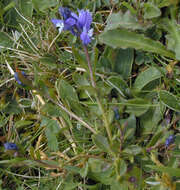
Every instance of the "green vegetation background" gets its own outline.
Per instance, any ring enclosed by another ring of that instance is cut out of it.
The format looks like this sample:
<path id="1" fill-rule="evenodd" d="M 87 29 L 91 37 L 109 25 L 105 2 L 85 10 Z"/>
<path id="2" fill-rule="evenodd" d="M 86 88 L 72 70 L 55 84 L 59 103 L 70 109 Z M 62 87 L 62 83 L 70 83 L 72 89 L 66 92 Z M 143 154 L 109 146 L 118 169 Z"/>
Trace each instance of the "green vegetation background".
<path id="1" fill-rule="evenodd" d="M 180 189 L 180 134 L 180 43 L 180 3 L 176 0 L 150 0 L 146 1 L 136 0 L 123 1 L 118 0 L 0 0 L 0 7 L 0 143 L 0 189 L 5 190 L 15 189 L 20 190 L 30 189 L 35 190 L 71 190 L 75 189 L 82 190 L 171 190 Z M 61 18 L 57 11 L 60 6 L 67 7 L 76 13 L 78 9 L 87 9 L 92 13 L 94 33 L 92 42 L 88 47 L 96 88 L 92 87 L 86 57 L 79 39 L 66 32 L 59 33 L 51 22 L 51 18 Z M 15 142 L 18 147 L 18 151 L 6 151 L 2 144 L 6 142 Z M 20 85 L 15 81 L 13 72 L 26 72 L 26 77 L 19 76 L 24 85 Z M 175 135 L 175 140 L 169 146 L 165 146 L 166 139 L 171 135 Z"/>

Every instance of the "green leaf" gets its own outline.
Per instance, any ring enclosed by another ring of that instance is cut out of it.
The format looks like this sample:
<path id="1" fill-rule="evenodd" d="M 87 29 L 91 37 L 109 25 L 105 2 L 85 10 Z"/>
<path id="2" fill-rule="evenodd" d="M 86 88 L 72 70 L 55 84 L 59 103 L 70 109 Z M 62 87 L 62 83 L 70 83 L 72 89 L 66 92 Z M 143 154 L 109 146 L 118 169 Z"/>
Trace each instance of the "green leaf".
<path id="1" fill-rule="evenodd" d="M 118 165 L 119 175 L 122 176 L 126 173 L 127 169 L 127 165 L 125 161 L 123 160 L 118 160 L 117 163 Z"/>
<path id="2" fill-rule="evenodd" d="M 15 124 L 15 127 L 18 128 L 24 126 L 30 125 L 34 122 L 33 121 L 27 120 L 19 120 L 21 121 L 17 121 Z"/>
<path id="3" fill-rule="evenodd" d="M 131 115 L 126 119 L 123 121 L 124 126 L 125 124 L 124 134 L 124 138 L 127 142 L 131 142 L 131 140 L 135 138 L 132 137 L 134 137 L 136 129 L 136 118 L 133 114 Z"/>
<path id="4" fill-rule="evenodd" d="M 84 117 L 85 114 L 83 108 L 79 102 L 79 101 L 76 91 L 67 81 L 63 80 L 58 80 L 57 83 L 57 88 L 60 98 L 65 102 L 69 104 L 74 112 L 82 117 Z"/>
<path id="5" fill-rule="evenodd" d="M 57 60 L 55 56 L 48 54 L 43 55 L 45 56 L 40 57 L 39 61 L 44 65 L 48 67 L 50 69 L 57 69 L 57 65 L 56 62 Z"/>
<path id="6" fill-rule="evenodd" d="M 125 96 L 125 95 L 129 93 L 130 90 L 127 84 L 121 77 L 122 76 L 112 76 L 108 78 L 107 81 L 110 85 L 111 86 L 117 90 L 124 98 Z"/>
<path id="7" fill-rule="evenodd" d="M 142 134 L 144 134 L 145 135 L 154 133 L 154 130 L 155 132 L 158 126 L 159 121 L 162 119 L 163 119 L 163 114 L 161 110 L 160 109 L 160 105 L 157 105 L 157 107 L 152 107 L 144 114 L 140 117 L 140 123 L 141 127 L 142 131 L 141 129 Z"/>
<path id="8" fill-rule="evenodd" d="M 130 29 L 134 30 L 141 29 L 143 29 L 144 31 L 145 27 L 139 23 L 137 18 L 136 15 L 133 15 L 129 12 L 131 11 L 126 11 L 125 13 L 119 12 L 118 13 L 114 13 L 110 14 L 110 15 L 107 20 L 107 26 L 105 28 L 106 31 L 109 30 L 120 28 Z"/>
<path id="9" fill-rule="evenodd" d="M 128 154 L 136 155 L 141 153 L 142 149 L 140 146 L 136 145 L 132 145 L 128 146 L 126 149 L 125 148 L 123 152 L 124 152 Z"/>
<path id="10" fill-rule="evenodd" d="M 37 11 L 39 11 L 43 12 L 47 9 L 51 7 L 53 7 L 57 5 L 58 3 L 58 1 L 56 0 L 47 0 L 49 1 L 45 0 L 32 0 L 33 5 Z"/>
<path id="11" fill-rule="evenodd" d="M 86 177 L 88 173 L 88 170 L 89 166 L 87 161 L 85 165 L 80 171 L 80 173 L 81 177 L 85 178 Z"/>
<path id="12" fill-rule="evenodd" d="M 88 68 L 85 55 L 84 52 L 83 52 L 78 49 L 74 47 L 72 47 L 72 50 L 73 54 L 77 61 L 81 66 L 82 67 L 87 70 L 88 70 Z"/>
<path id="13" fill-rule="evenodd" d="M 180 169 L 176 168 L 168 167 L 161 166 L 151 165 L 146 165 L 146 167 L 148 167 L 154 170 L 167 173 L 171 176 L 173 176 L 180 177 Z"/>
<path id="14" fill-rule="evenodd" d="M 155 145 L 158 140 L 161 139 L 161 138 L 163 134 L 163 132 L 161 131 L 157 133 L 152 137 L 152 138 L 148 144 L 147 147 L 148 148 Z"/>
<path id="15" fill-rule="evenodd" d="M 32 0 L 19 0 L 19 3 L 18 1 L 20 12 L 21 12 L 23 16 L 32 18 L 33 11 L 33 7 Z"/>
<path id="16" fill-rule="evenodd" d="M 8 104 L 3 110 L 4 113 L 11 114 L 20 114 L 22 111 L 21 107 L 19 106 L 15 99 L 9 99 L 9 103 Z"/>
<path id="17" fill-rule="evenodd" d="M 93 141 L 96 145 L 96 146 L 102 150 L 102 151 L 107 152 L 112 152 L 109 144 L 107 138 L 99 134 L 95 135 L 92 136 Z"/>
<path id="18" fill-rule="evenodd" d="M 6 50 L 6 48 L 12 48 L 13 42 L 6 33 L 2 32 L 0 32 L 0 52 L 2 52 Z"/>
<path id="19" fill-rule="evenodd" d="M 153 4 L 151 3 L 144 3 L 144 18 L 147 19 L 151 19 L 157 17 L 159 17 L 161 14 L 161 12 L 159 8 Z"/>
<path id="20" fill-rule="evenodd" d="M 169 108 L 175 111 L 176 111 L 180 112 L 180 102 L 176 96 L 169 92 L 165 90 L 161 90 L 160 92 L 159 90 L 159 97 L 162 103 L 168 107 Z"/>
<path id="21" fill-rule="evenodd" d="M 175 57 L 173 52 L 169 51 L 159 42 L 153 40 L 144 36 L 144 35 L 129 31 L 125 29 L 113 29 L 115 30 L 110 30 L 106 31 L 99 35 L 99 41 L 114 48 L 129 48 L 142 49 L 142 50 L 155 53 L 172 58 L 174 58 Z"/>
<path id="22" fill-rule="evenodd" d="M 154 67 L 151 67 L 147 69 L 139 74 L 136 79 L 134 84 L 134 88 L 140 90 L 148 84 L 153 81 L 157 79 L 161 78 L 161 74 L 159 70 Z"/>
<path id="23" fill-rule="evenodd" d="M 124 78 L 122 79 L 127 79 L 130 75 L 131 74 L 132 66 L 134 59 L 134 53 L 133 49 L 128 48 L 126 49 L 118 49 L 115 54 L 116 55 L 112 55 L 115 56 L 114 66 L 113 67 L 113 71 L 119 73 Z"/>
<path id="24" fill-rule="evenodd" d="M 64 80 L 60 80 L 59 82 L 58 80 L 57 86 L 60 97 L 64 100 L 73 101 L 77 101 L 78 103 L 78 100 L 79 102 L 78 97 L 75 90 L 69 83 Z"/>
<path id="25" fill-rule="evenodd" d="M 138 98 L 133 98 L 135 99 L 131 99 L 126 102 L 127 108 L 126 107 L 126 112 L 129 113 L 136 115 L 134 116 L 139 116 L 145 113 L 149 108 L 149 102 L 146 100 Z"/>
<path id="26" fill-rule="evenodd" d="M 51 151 L 58 151 L 58 143 L 56 135 L 57 135 L 57 134 L 60 130 L 59 126 L 56 120 L 49 119 L 48 117 L 43 117 L 42 119 L 41 126 L 45 126 L 45 132 L 48 142 L 48 146 Z"/>
<path id="27" fill-rule="evenodd" d="M 46 103 L 41 109 L 41 111 L 48 115 L 52 117 L 57 117 L 62 116 L 60 108 L 56 105 L 54 105 L 50 103 Z"/>
<path id="28" fill-rule="evenodd" d="M 168 35 L 166 35 L 167 43 L 167 48 L 170 50 L 174 51 L 176 56 L 176 59 L 179 60 L 180 60 L 180 25 L 175 22 L 177 21 L 173 20 L 165 19 L 162 22 L 163 27 L 168 33 Z"/>

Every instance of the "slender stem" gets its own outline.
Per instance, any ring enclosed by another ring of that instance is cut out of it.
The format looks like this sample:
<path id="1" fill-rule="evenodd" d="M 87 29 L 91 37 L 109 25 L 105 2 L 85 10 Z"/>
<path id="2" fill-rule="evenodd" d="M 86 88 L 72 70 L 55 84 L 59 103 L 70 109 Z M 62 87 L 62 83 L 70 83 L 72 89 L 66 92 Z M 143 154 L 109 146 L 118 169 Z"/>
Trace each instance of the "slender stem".
<path id="1" fill-rule="evenodd" d="M 95 83 L 93 72 L 91 63 L 90 58 L 88 52 L 87 46 L 83 45 L 83 49 L 84 49 L 87 61 L 90 74 L 90 78 L 92 87 L 95 89 L 95 97 L 98 105 L 102 113 L 103 119 L 104 124 L 108 135 L 108 137 L 111 143 L 112 143 L 112 136 L 111 131 L 110 129 L 108 120 L 106 114 L 104 110 L 104 108 L 99 98 L 98 99 L 98 94 L 96 90 L 96 81 Z"/>
<path id="2" fill-rule="evenodd" d="M 83 45 L 83 46 L 85 53 L 88 64 L 89 71 L 90 73 L 90 77 L 91 83 L 94 88 L 96 88 L 96 84 L 93 76 L 92 64 L 91 66 L 90 58 L 88 52 L 87 46 Z"/>

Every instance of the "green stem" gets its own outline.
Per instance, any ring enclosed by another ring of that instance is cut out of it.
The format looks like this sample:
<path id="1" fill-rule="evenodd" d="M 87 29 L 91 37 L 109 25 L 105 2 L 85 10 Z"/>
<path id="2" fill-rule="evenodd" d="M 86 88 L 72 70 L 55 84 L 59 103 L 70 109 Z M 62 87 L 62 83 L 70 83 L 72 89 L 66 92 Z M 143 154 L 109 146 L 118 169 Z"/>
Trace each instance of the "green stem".
<path id="1" fill-rule="evenodd" d="M 96 82 L 95 82 L 93 73 L 92 66 L 90 60 L 90 58 L 88 52 L 87 46 L 83 45 L 83 47 L 86 57 L 88 65 L 90 75 L 90 79 L 92 87 L 95 89 L 95 97 L 98 105 L 102 113 L 103 120 L 108 136 L 110 142 L 112 145 L 112 136 L 111 131 L 110 129 L 108 120 L 105 112 L 104 109 L 103 105 L 100 100 L 98 96 L 98 94 L 96 90 Z"/>

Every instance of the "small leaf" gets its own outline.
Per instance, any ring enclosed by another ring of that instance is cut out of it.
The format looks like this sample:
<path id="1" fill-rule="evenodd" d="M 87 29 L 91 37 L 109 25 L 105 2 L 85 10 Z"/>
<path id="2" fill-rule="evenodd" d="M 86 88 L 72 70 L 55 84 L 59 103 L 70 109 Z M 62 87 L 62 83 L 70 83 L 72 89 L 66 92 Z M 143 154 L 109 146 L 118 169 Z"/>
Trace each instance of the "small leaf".
<path id="1" fill-rule="evenodd" d="M 110 85 L 111 86 L 117 90 L 124 98 L 125 96 L 125 95 L 129 93 L 130 90 L 127 84 L 121 77 L 122 76 L 112 76 L 108 78 L 107 81 Z"/>
<path id="2" fill-rule="evenodd" d="M 161 12 L 159 8 L 153 4 L 151 3 L 144 3 L 144 18 L 147 19 L 151 19 L 157 17 L 161 15 Z"/>
<path id="3" fill-rule="evenodd" d="M 84 167 L 80 170 L 80 173 L 81 177 L 85 178 L 87 176 L 88 172 L 88 167 L 89 169 L 88 163 L 89 162 L 87 162 Z"/>
<path id="4" fill-rule="evenodd" d="M 124 138 L 127 142 L 131 142 L 131 140 L 135 139 L 133 138 L 135 134 L 136 128 L 136 118 L 133 114 L 131 115 L 126 119 L 125 119 L 123 123 L 124 123 L 125 127 L 126 126 L 124 130 L 125 130 L 124 134 Z"/>
<path id="5" fill-rule="evenodd" d="M 161 74 L 159 70 L 154 67 L 151 67 L 147 69 L 139 74 L 135 81 L 134 86 L 134 88 L 140 90 L 144 87 L 149 83 L 155 80 L 160 78 L 161 76 Z"/>
<path id="6" fill-rule="evenodd" d="M 58 81 L 57 85 L 59 94 L 62 99 L 64 100 L 73 101 L 77 101 L 78 103 L 78 100 L 79 102 L 78 97 L 75 90 L 69 83 L 64 80 L 59 80 L 61 81 Z"/>
<path id="7" fill-rule="evenodd" d="M 99 41 L 102 43 L 104 43 L 114 48 L 129 48 L 142 49 L 142 50 L 150 52 L 155 53 L 172 58 L 176 57 L 175 56 L 173 52 L 169 51 L 159 42 L 158 42 L 146 37 L 144 37 L 144 35 L 129 31 L 125 29 L 115 29 L 113 30 L 105 31 L 101 34 L 99 36 Z"/>
<path id="8" fill-rule="evenodd" d="M 50 103 L 46 103 L 41 109 L 41 111 L 48 115 L 52 117 L 57 117 L 62 116 L 61 111 L 59 107 Z"/>
<path id="9" fill-rule="evenodd" d="M 101 149 L 102 151 L 107 152 L 112 152 L 109 144 L 107 138 L 99 134 L 95 135 L 93 135 L 92 138 L 97 147 Z"/>
<path id="10" fill-rule="evenodd" d="M 127 169 L 127 165 L 124 160 L 118 160 L 117 163 L 118 165 L 119 175 L 122 176 L 126 173 Z"/>
<path id="11" fill-rule="evenodd" d="M 152 138 L 148 144 L 147 147 L 148 148 L 155 145 L 158 140 L 161 139 L 161 138 L 163 134 L 163 132 L 161 131 L 157 133 L 152 137 Z"/>
<path id="12" fill-rule="evenodd" d="M 15 123 L 15 127 L 18 128 L 24 126 L 30 125 L 34 122 L 33 121 L 27 120 L 20 120 Z"/>
<path id="13" fill-rule="evenodd" d="M 140 146 L 136 145 L 132 145 L 128 146 L 126 149 L 125 148 L 123 152 L 124 152 L 128 154 L 136 155 L 141 153 L 142 149 Z"/>
<path id="14" fill-rule="evenodd" d="M 176 111 L 180 112 L 180 102 L 176 96 L 169 92 L 164 90 L 161 90 L 159 93 L 159 97 L 162 103 L 168 107 L 169 108 L 175 111 Z"/>

